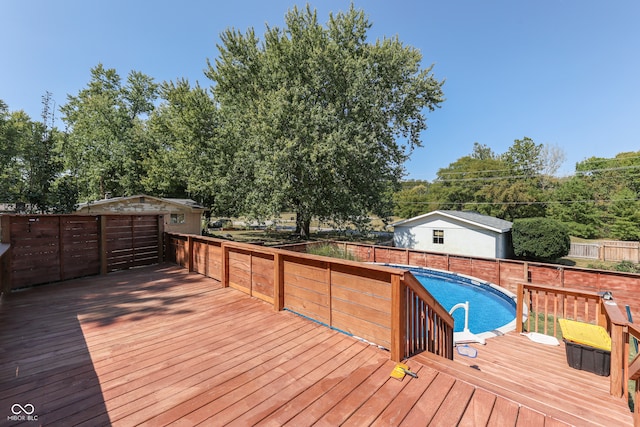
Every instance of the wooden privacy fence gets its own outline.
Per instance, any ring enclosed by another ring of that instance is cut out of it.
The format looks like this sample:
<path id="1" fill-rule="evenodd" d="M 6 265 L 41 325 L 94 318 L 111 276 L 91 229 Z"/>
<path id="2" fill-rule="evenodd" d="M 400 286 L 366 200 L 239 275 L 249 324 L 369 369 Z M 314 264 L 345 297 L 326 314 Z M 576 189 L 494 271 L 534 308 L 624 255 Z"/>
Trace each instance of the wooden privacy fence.
<path id="1" fill-rule="evenodd" d="M 568 255 L 570 257 L 592 259 L 603 261 L 609 261 L 613 262 L 628 261 L 635 263 L 640 263 L 640 242 L 614 241 L 604 241 L 596 243 L 571 243 L 570 251 Z"/>
<path id="2" fill-rule="evenodd" d="M 158 263 L 161 259 L 163 223 L 162 218 L 157 215 L 4 215 L 0 217 L 2 233 L 2 242 L 10 245 L 7 276 L 4 280 L 8 283 L 5 289 L 10 289 L 98 274 L 144 265 Z"/>
<path id="3" fill-rule="evenodd" d="M 299 253 L 286 250 L 232 242 L 200 236 L 166 233 L 165 248 L 166 259 L 198 273 L 214 278 L 222 283 L 272 304 L 276 310 L 286 309 L 390 350 L 392 359 L 398 361 L 422 351 L 428 351 L 449 359 L 453 359 L 453 318 L 419 283 L 408 270 L 398 269 Z"/>
<path id="4" fill-rule="evenodd" d="M 599 260 L 600 258 L 600 250 L 601 246 L 598 244 L 589 243 L 591 244 L 579 243 L 571 243 L 569 252 L 568 256 L 572 258 L 581 258 Z"/>

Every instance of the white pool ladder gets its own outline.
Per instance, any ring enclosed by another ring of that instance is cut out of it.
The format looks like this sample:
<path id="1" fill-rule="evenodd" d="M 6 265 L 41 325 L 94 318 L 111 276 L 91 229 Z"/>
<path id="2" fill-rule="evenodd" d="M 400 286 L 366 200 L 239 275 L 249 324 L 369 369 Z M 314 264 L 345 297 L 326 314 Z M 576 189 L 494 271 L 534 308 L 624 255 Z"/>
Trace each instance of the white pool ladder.
<path id="1" fill-rule="evenodd" d="M 468 343 L 475 342 L 479 343 L 483 345 L 486 344 L 485 339 L 480 337 L 475 334 L 471 332 L 468 326 L 469 318 L 469 302 L 467 301 L 463 303 L 459 303 L 455 305 L 448 311 L 451 316 L 457 309 L 462 308 L 465 310 L 465 316 L 464 327 L 462 332 L 454 332 L 454 345 L 457 345 L 459 343 Z"/>

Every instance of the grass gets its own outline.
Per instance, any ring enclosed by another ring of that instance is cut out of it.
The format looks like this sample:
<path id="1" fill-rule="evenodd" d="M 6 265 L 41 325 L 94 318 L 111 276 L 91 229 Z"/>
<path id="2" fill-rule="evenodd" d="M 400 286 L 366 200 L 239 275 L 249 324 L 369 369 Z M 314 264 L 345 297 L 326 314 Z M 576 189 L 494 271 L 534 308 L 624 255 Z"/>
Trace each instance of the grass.
<path id="1" fill-rule="evenodd" d="M 547 334 L 553 336 L 554 321 L 556 328 L 556 332 L 555 336 L 558 340 L 562 340 L 562 334 L 561 329 L 557 320 L 553 315 L 547 315 L 545 319 L 544 313 L 537 313 L 533 311 L 529 311 L 529 318 L 534 317 L 537 327 L 537 332 L 545 334 L 545 324 L 547 328 Z M 534 323 L 533 327 L 529 330 L 530 320 L 528 319 L 524 326 L 524 330 L 531 332 L 536 332 L 536 327 Z"/>
<path id="2" fill-rule="evenodd" d="M 343 259 L 347 260 L 358 261 L 357 257 L 351 253 L 338 246 L 330 244 L 309 247 L 307 251 L 308 253 L 316 255 L 329 257 Z"/>

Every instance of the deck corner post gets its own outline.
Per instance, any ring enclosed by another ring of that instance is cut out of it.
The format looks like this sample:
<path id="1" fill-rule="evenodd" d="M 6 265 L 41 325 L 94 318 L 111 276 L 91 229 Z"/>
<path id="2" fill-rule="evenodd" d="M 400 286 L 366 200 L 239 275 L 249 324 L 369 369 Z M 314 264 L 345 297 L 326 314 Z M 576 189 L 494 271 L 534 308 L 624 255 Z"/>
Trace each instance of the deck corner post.
<path id="1" fill-rule="evenodd" d="M 404 292 L 404 285 L 399 274 L 392 274 L 391 277 L 391 312 L 392 316 L 391 323 L 391 360 L 395 362 L 399 362 L 405 357 L 404 350 L 404 344 L 406 341 L 406 326 L 404 320 L 406 317 L 406 312 L 407 308 L 405 303 Z"/>

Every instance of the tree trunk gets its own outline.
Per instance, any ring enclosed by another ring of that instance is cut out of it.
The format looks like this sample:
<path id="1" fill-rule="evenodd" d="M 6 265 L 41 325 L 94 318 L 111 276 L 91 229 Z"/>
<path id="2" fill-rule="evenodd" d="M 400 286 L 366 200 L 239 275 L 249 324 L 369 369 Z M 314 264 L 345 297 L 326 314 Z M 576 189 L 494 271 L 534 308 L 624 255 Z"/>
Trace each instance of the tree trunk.
<path id="1" fill-rule="evenodd" d="M 310 235 L 310 227 L 311 217 L 306 213 L 299 210 L 296 214 L 296 234 L 299 234 L 301 238 L 305 239 L 309 239 Z"/>

